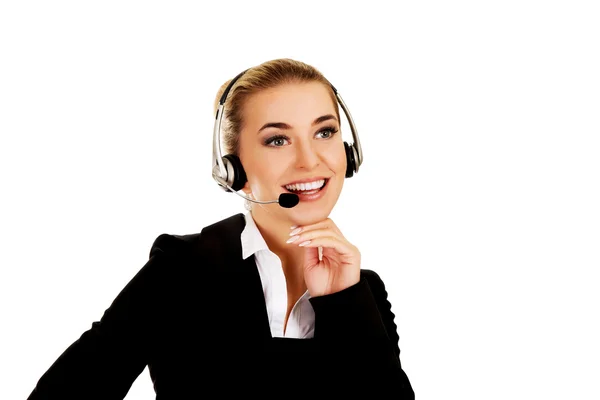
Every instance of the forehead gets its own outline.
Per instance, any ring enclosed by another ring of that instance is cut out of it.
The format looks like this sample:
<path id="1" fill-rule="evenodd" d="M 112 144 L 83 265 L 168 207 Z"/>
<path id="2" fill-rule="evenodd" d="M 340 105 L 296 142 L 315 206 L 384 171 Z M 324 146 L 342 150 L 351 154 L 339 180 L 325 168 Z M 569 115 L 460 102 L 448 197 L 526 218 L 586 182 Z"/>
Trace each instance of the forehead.
<path id="1" fill-rule="evenodd" d="M 337 114 L 331 95 L 331 89 L 321 82 L 309 82 L 307 83 L 292 83 L 280 85 L 276 87 L 263 90 L 250 96 L 246 101 L 244 108 L 244 118 L 248 126 L 261 124 L 267 122 L 309 123 L 319 116 L 326 114 Z"/>

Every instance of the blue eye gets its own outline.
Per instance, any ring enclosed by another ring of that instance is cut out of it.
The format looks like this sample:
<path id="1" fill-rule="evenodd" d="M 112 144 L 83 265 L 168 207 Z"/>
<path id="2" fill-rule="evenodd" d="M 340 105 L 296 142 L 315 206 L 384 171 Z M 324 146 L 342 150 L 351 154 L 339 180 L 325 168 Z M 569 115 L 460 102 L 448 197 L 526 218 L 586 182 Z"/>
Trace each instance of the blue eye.
<path id="1" fill-rule="evenodd" d="M 272 147 L 281 147 L 286 143 L 282 143 L 282 141 L 290 140 L 287 136 L 283 135 L 276 135 L 266 139 L 264 142 L 264 145 Z M 327 127 L 318 132 L 317 135 L 328 133 L 321 137 L 324 139 L 329 139 L 333 137 L 338 131 L 338 129 L 332 126 L 331 127 Z"/>
<path id="2" fill-rule="evenodd" d="M 327 132 L 329 133 L 329 135 L 325 137 L 327 139 L 332 137 L 339 131 L 334 127 L 327 127 L 325 128 L 318 133 L 322 133 Z"/>
<path id="3" fill-rule="evenodd" d="M 287 137 L 282 135 L 275 135 L 277 136 L 273 136 L 265 140 L 264 144 L 268 146 L 272 144 L 270 143 L 276 142 L 280 143 L 280 141 L 285 140 L 287 140 Z M 271 146 L 274 147 L 281 147 L 281 145 L 274 145 L 276 146 Z"/>

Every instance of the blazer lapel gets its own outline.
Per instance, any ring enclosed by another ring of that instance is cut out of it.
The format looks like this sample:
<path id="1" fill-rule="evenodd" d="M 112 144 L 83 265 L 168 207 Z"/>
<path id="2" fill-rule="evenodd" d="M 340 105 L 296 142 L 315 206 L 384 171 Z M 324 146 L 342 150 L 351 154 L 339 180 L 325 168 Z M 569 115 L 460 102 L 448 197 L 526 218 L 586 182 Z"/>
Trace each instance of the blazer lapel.
<path id="1" fill-rule="evenodd" d="M 245 260 L 240 260 L 237 283 L 238 283 L 239 302 L 238 306 L 240 311 L 238 318 L 241 324 L 242 329 L 248 328 L 249 334 L 255 339 L 270 339 L 271 335 L 263 288 L 255 261 L 254 254 Z"/>
<path id="2" fill-rule="evenodd" d="M 244 331 L 243 337 L 253 340 L 266 340 L 271 338 L 271 334 L 265 300 L 262 286 L 254 255 L 250 256 L 245 261 L 242 257 L 241 234 L 245 226 L 245 216 L 239 213 L 212 226 L 216 228 L 210 234 L 216 234 L 227 244 L 228 249 L 223 255 L 225 259 L 222 265 L 226 271 L 224 284 L 225 296 L 231 300 L 229 309 L 234 313 L 227 318 L 233 322 L 233 327 L 237 332 Z"/>

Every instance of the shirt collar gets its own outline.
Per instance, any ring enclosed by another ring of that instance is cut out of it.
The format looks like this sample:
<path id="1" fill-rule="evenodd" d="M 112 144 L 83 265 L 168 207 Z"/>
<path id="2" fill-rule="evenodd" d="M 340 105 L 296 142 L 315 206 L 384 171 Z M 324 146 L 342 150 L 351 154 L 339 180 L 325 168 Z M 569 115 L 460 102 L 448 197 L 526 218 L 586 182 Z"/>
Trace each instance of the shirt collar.
<path id="1" fill-rule="evenodd" d="M 250 212 L 245 213 L 245 219 L 246 223 L 241 235 L 242 254 L 243 260 L 247 258 L 261 250 L 269 250 L 269 249 L 256 224 Z"/>

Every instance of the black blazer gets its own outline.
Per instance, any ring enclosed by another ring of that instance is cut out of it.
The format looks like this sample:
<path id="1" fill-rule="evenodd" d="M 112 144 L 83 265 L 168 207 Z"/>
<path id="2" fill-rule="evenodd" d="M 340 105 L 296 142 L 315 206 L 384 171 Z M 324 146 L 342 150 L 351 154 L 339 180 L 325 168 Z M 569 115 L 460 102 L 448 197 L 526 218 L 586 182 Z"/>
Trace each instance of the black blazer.
<path id="1" fill-rule="evenodd" d="M 236 395 L 264 398 L 307 397 L 315 398 L 365 395 L 370 398 L 414 399 L 414 392 L 399 360 L 399 338 L 384 284 L 375 272 L 363 269 L 359 283 L 339 292 L 309 299 L 315 311 L 315 334 L 309 339 L 272 338 L 259 274 L 253 256 L 243 261 L 240 236 L 245 224 L 244 214 L 237 214 L 202 229 L 200 233 L 185 235 L 161 234 L 153 243 L 148 261 L 117 296 L 100 320 L 92 323 L 91 328 L 65 350 L 41 377 L 28 400 L 49 399 L 123 399 L 147 364 L 158 400 L 204 398 L 231 398 Z"/>

